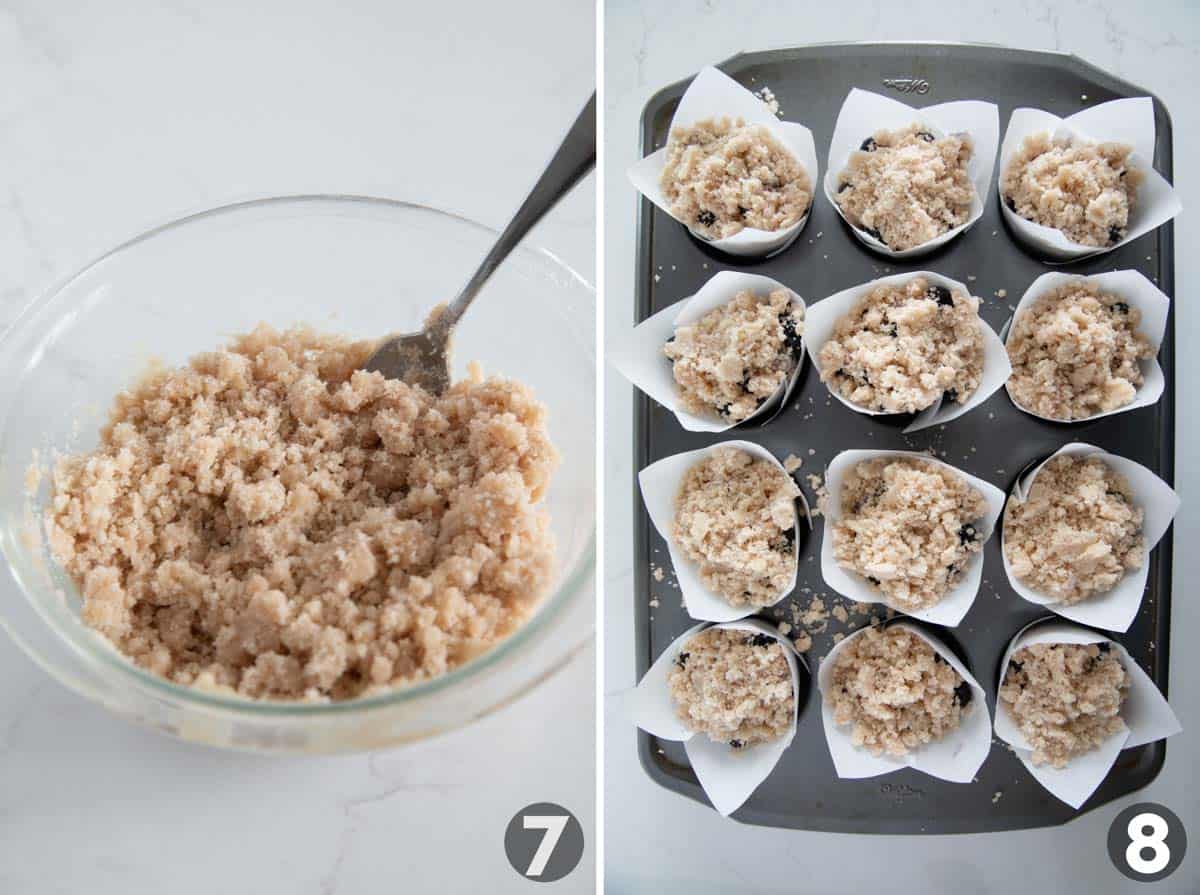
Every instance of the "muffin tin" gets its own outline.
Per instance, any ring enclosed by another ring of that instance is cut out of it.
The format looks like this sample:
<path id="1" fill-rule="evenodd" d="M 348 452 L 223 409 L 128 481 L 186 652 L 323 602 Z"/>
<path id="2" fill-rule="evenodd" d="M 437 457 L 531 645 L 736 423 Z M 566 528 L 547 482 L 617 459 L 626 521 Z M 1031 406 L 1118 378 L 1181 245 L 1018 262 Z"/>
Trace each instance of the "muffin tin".
<path id="1" fill-rule="evenodd" d="M 1017 410 L 1002 389 L 971 413 L 946 425 L 904 435 L 904 419 L 863 416 L 833 400 L 808 364 L 787 410 L 766 424 L 748 423 L 722 434 L 683 431 L 670 411 L 635 393 L 634 464 L 638 470 L 665 456 L 732 439 L 753 440 L 782 460 L 791 453 L 805 460 L 796 477 L 819 474 L 838 452 L 851 448 L 936 450 L 944 460 L 1007 491 L 1023 468 L 1072 441 L 1086 441 L 1145 465 L 1169 483 L 1173 481 L 1174 401 L 1173 317 L 1159 352 L 1167 388 L 1157 404 L 1077 425 L 1041 421 Z M 1103 784 L 1077 813 L 1044 790 L 997 740 L 973 783 L 953 784 L 907 769 L 869 780 L 838 779 L 821 728 L 820 694 L 813 687 L 802 705 L 797 735 L 771 775 L 733 816 L 744 823 L 802 829 L 863 833 L 966 833 L 1056 825 L 1148 784 L 1162 768 L 1167 745 L 1161 741 L 1124 751 Z M 811 46 L 738 55 L 717 66 L 750 89 L 771 88 L 787 119 L 800 118 L 813 130 L 819 152 L 828 146 L 840 104 L 852 87 L 891 93 L 916 107 L 960 99 L 986 99 L 998 103 L 1002 128 L 1015 107 L 1032 105 L 1066 117 L 1090 104 L 1148 93 L 1070 56 L 982 46 L 890 43 Z M 1025 289 L 1050 266 L 1021 247 L 1005 227 L 993 188 L 978 224 L 942 249 L 908 264 L 874 254 L 861 244 L 821 194 L 801 238 L 781 254 L 763 261 L 732 258 L 698 242 L 679 224 L 644 200 L 639 205 L 635 310 L 639 321 L 698 290 L 718 270 L 741 270 L 771 276 L 814 301 L 855 284 L 892 273 L 931 269 L 964 282 L 981 298 L 981 317 L 999 333 Z M 1000 660 L 1012 635 L 1047 612 L 1019 598 L 1007 584 L 997 537 L 985 546 L 984 583 L 976 603 L 957 628 L 937 631 L 983 684 L 993 716 Z M 682 607 L 664 541 L 654 530 L 638 497 L 634 530 L 636 655 L 639 679 L 677 636 L 695 624 Z M 1141 610 L 1127 633 L 1114 636 L 1166 694 L 1172 545 L 1170 532 L 1149 557 L 1149 583 Z M 1168 224 L 1110 253 L 1056 268 L 1073 273 L 1094 274 L 1116 269 L 1138 269 L 1170 296 L 1174 291 L 1173 229 Z M 681 745 L 639 731 L 639 759 L 654 782 L 702 803 L 707 801 Z M 687 82 L 679 82 L 652 96 L 642 113 L 641 155 L 664 146 L 671 117 Z M 777 606 L 806 605 L 812 592 L 836 596 L 819 574 L 820 533 L 811 533 L 801 544 L 798 590 Z M 1154 98 L 1157 137 L 1153 166 L 1170 180 L 1172 172 L 1171 122 L 1165 107 Z M 831 620 L 806 656 L 815 673 L 842 625 Z M 654 566 L 669 572 L 662 583 L 653 579 Z M 777 621 L 769 608 L 758 616 Z"/>

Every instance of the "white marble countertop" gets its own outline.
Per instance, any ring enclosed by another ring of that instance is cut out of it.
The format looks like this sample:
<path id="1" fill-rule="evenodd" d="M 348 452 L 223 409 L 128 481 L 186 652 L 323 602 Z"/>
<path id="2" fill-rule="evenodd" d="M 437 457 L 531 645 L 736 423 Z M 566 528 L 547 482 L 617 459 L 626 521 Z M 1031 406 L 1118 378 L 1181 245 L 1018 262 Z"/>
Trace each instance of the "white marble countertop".
<path id="1" fill-rule="evenodd" d="M 1028 893 L 1132 891 L 1133 884 L 1116 874 L 1104 851 L 1107 826 L 1120 808 L 1142 799 L 1162 802 L 1179 814 L 1200 839 L 1200 786 L 1193 773 L 1200 736 L 1200 691 L 1189 683 L 1200 674 L 1200 657 L 1185 641 L 1200 624 L 1200 607 L 1188 586 L 1200 576 L 1200 556 L 1186 548 L 1200 537 L 1200 472 L 1185 459 L 1196 450 L 1200 428 L 1189 392 L 1179 391 L 1177 483 L 1185 504 L 1176 522 L 1171 697 L 1186 732 L 1170 740 L 1164 770 L 1149 788 L 1061 827 L 1042 831 L 951 837 L 864 837 L 755 828 L 724 820 L 709 809 L 653 785 L 637 763 L 634 731 L 610 718 L 606 732 L 606 873 L 611 892 L 858 892 L 882 884 L 895 893 L 973 892 L 1000 895 L 1016 886 Z M 871 0 L 816 14 L 804 4 L 772 2 L 707 2 L 638 3 L 613 1 L 606 13 L 605 316 L 608 336 L 632 324 L 636 195 L 624 172 L 637 156 L 638 114 L 656 90 L 736 52 L 805 43 L 860 40 L 986 41 L 1025 48 L 1066 50 L 1156 93 L 1173 113 L 1177 184 L 1186 209 L 1176 223 L 1177 340 L 1184 346 L 1200 337 L 1200 311 L 1187 293 L 1200 274 L 1200 228 L 1193 219 L 1200 202 L 1200 182 L 1193 165 L 1200 125 L 1194 115 L 1200 48 L 1200 17 L 1183 3 L 1158 4 L 1150 16 L 1142 6 L 1060 0 L 1006 3 Z M 606 375 L 606 523 L 605 690 L 611 692 L 633 684 L 631 510 L 631 389 L 611 368 Z M 1190 853 L 1177 873 L 1147 891 L 1190 893 L 1200 889 L 1200 858 Z M 1176 378 L 1185 384 L 1200 379 L 1200 355 L 1180 351 Z"/>
<path id="2" fill-rule="evenodd" d="M 364 193 L 425 202 L 501 227 L 521 200 L 594 85 L 594 7 L 589 0 L 540 0 L 519 17 L 504 5 L 452 0 L 421 8 L 390 2 L 232 4 L 137 0 L 115 4 L 0 0 L 0 327 L 45 288 L 127 237 L 186 212 L 250 196 L 310 192 Z M 57 685 L 0 636 L 0 892 L 13 895 L 250 892 L 322 895 L 388 892 L 527 891 L 533 886 L 509 869 L 501 843 L 508 818 L 531 801 L 556 801 L 574 811 L 594 844 L 593 650 L 518 703 L 464 731 L 401 750 L 335 758 L 267 759 L 189 746 L 119 721 Z M 594 281 L 594 180 L 589 179 L 530 237 Z M 594 868 L 590 847 L 581 866 L 554 891 L 592 892 Z M 0 600 L 16 596 L 6 575 Z"/>

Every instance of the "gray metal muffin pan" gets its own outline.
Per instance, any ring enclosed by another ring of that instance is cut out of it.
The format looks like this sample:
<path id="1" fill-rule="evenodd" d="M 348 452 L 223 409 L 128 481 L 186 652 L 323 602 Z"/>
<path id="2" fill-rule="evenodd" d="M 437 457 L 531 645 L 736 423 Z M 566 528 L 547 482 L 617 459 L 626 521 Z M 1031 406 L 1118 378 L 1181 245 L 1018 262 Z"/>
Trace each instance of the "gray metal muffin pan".
<path id="1" fill-rule="evenodd" d="M 851 448 L 937 449 L 947 461 L 1008 491 L 1021 468 L 1071 441 L 1086 441 L 1145 465 L 1170 483 L 1173 479 L 1174 403 L 1173 311 L 1160 355 L 1168 386 L 1157 405 L 1076 425 L 1046 423 L 1016 410 L 1003 389 L 963 418 L 907 437 L 893 420 L 860 415 L 830 398 L 809 364 L 789 408 L 765 425 L 748 424 L 718 435 L 684 432 L 671 414 L 638 391 L 634 419 L 636 470 L 665 456 L 734 437 L 756 441 L 782 459 L 792 452 L 805 459 L 798 476 L 819 472 L 836 453 Z M 1087 274 L 1127 268 L 1138 269 L 1173 296 L 1173 231 L 1171 223 L 1104 256 L 1052 267 L 1025 251 L 1006 229 L 993 185 L 983 217 L 973 228 L 933 254 L 902 264 L 874 254 L 858 242 L 817 187 L 813 216 L 795 243 L 775 257 L 760 262 L 721 255 L 692 238 L 683 227 L 643 198 L 638 215 L 636 307 L 639 320 L 693 293 L 719 269 L 752 271 L 777 278 L 811 303 L 849 286 L 889 273 L 929 269 L 963 281 L 982 299 L 981 316 L 999 332 L 1023 292 L 1037 276 L 1050 269 Z M 1005 746 L 996 740 L 974 783 L 953 785 L 908 769 L 865 780 L 838 780 L 822 732 L 818 690 L 812 685 L 803 699 L 797 736 L 771 775 L 732 817 L 747 824 L 854 833 L 969 833 L 1056 825 L 1150 783 L 1164 764 L 1166 746 L 1163 741 L 1124 751 L 1102 785 L 1078 813 L 1043 790 Z M 1032 105 L 1063 116 L 1109 99 L 1150 94 L 1070 56 L 977 45 L 889 44 L 815 45 L 737 55 L 718 66 L 749 89 L 771 88 L 785 117 L 812 128 L 823 167 L 839 106 L 852 86 L 875 90 L 917 107 L 958 99 L 987 99 L 999 105 L 1001 136 L 1013 108 Z M 1021 600 L 1006 582 L 997 535 L 986 546 L 984 582 L 976 602 L 957 629 L 934 629 L 960 654 L 984 687 L 994 717 L 998 665 L 1009 639 L 1046 610 Z M 638 678 L 674 637 L 695 623 L 681 606 L 665 544 L 655 531 L 637 494 L 635 528 L 635 623 Z M 1167 690 L 1172 540 L 1170 531 L 1150 557 L 1149 584 L 1142 609 L 1128 633 L 1115 636 L 1163 689 Z M 639 732 L 639 760 L 655 783 L 707 804 L 681 745 Z M 648 101 L 641 120 L 642 155 L 661 147 L 686 81 L 670 85 Z M 797 590 L 778 607 L 810 598 L 801 588 L 834 596 L 820 576 L 818 530 L 802 543 Z M 1169 181 L 1172 176 L 1172 131 L 1168 111 L 1155 97 L 1157 136 L 1154 165 Z M 832 621 L 807 655 L 814 674 L 836 631 L 849 629 Z M 665 581 L 653 580 L 652 566 L 665 567 Z M 777 621 L 770 608 L 759 616 Z"/>

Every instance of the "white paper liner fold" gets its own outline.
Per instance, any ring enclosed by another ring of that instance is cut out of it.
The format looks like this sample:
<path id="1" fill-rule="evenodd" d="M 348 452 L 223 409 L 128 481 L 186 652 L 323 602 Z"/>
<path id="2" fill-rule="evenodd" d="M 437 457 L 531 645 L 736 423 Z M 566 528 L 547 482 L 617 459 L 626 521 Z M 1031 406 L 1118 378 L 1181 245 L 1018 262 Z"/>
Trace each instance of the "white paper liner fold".
<path id="1" fill-rule="evenodd" d="M 670 360 L 663 354 L 663 347 L 679 326 L 695 322 L 708 313 L 728 303 L 741 291 L 748 290 L 762 297 L 778 289 L 787 290 L 806 318 L 807 309 L 803 298 L 775 279 L 757 274 L 721 271 L 708 280 L 698 292 L 658 312 L 637 325 L 626 338 L 612 341 L 608 356 L 615 368 L 648 396 L 673 413 L 683 428 L 689 431 L 720 433 L 745 423 L 765 420 L 791 397 L 803 368 L 804 352 L 800 355 L 791 374 L 776 393 L 745 420 L 734 422 L 723 420 L 718 416 L 697 414 L 682 407 Z"/>
<path id="2" fill-rule="evenodd" d="M 612 698 L 615 710 L 642 729 L 661 739 L 684 742 L 689 761 L 703 789 L 717 811 L 726 816 L 737 810 L 767 777 L 795 736 L 798 715 L 803 695 L 799 667 L 803 660 L 796 654 L 792 644 L 773 627 L 755 618 L 712 626 L 705 624 L 696 625 L 675 639 L 652 665 L 635 688 L 616 695 Z M 795 709 L 789 729 L 781 739 L 734 750 L 725 743 L 715 743 L 708 736 L 691 731 L 677 715 L 668 690 L 667 680 L 676 656 L 691 638 L 710 626 L 770 635 L 779 642 L 788 661 L 792 677 Z"/>
<path id="3" fill-rule="evenodd" d="M 748 125 L 763 125 L 788 149 L 810 177 L 814 201 L 820 178 L 815 144 L 811 131 L 802 124 L 781 121 L 750 91 L 716 68 L 706 67 L 698 73 L 681 98 L 667 132 L 679 127 L 689 127 L 700 121 L 711 118 L 741 118 Z M 746 257 L 764 257 L 782 251 L 800 234 L 811 215 L 812 201 L 800 221 L 775 232 L 747 227 L 733 236 L 714 240 L 705 238 L 691 229 L 690 222 L 679 220 L 699 240 L 727 254 Z M 627 174 L 634 186 L 648 199 L 670 216 L 675 217 L 659 183 L 666 161 L 666 147 L 652 153 L 630 167 Z"/>
<path id="4" fill-rule="evenodd" d="M 1023 647 L 1040 643 L 1085 644 L 1109 642 L 1130 676 L 1130 688 L 1120 713 L 1128 728 L 1109 737 L 1099 748 L 1074 758 L 1061 770 L 1047 764 L 1037 766 L 1032 763 L 1032 747 L 1019 729 L 1006 703 L 998 697 L 994 728 L 997 736 L 1012 746 L 1014 753 L 1035 779 L 1050 793 L 1077 810 L 1104 780 L 1122 750 L 1166 738 L 1183 730 L 1177 717 L 1150 677 L 1129 655 L 1122 645 L 1101 634 L 1066 623 L 1039 621 L 1027 626 L 1010 642 L 1002 660 L 997 690 L 1004 681 L 1012 655 Z"/>
<path id="5" fill-rule="evenodd" d="M 1060 454 L 1075 457 L 1097 456 L 1128 481 L 1136 504 L 1144 510 L 1143 532 L 1145 555 L 1141 568 L 1128 572 L 1112 590 L 1071 605 L 1064 605 L 1021 582 L 1012 570 L 1006 551 L 1002 551 L 1005 572 L 1011 586 L 1022 598 L 1079 623 L 1110 631 L 1124 632 L 1130 627 L 1141 605 L 1148 579 L 1149 555 L 1167 531 L 1180 505 L 1180 499 L 1174 490 L 1146 467 L 1086 443 L 1076 442 L 1064 446 L 1018 478 L 1011 493 L 1019 501 L 1026 500 L 1035 479 L 1047 462 Z"/>
<path id="6" fill-rule="evenodd" d="M 773 464 L 783 477 L 791 478 L 779 461 L 765 448 L 749 441 L 729 440 L 693 451 L 677 454 L 661 459 L 642 470 L 637 478 L 648 514 L 656 529 L 665 540 L 687 612 L 694 619 L 715 622 L 729 622 L 755 614 L 763 607 L 746 606 L 734 608 L 722 596 L 707 589 L 701 578 L 698 563 L 687 557 L 674 541 L 672 531 L 676 510 L 676 501 L 684 477 L 690 469 L 720 448 L 738 448 Z M 800 512 L 797 507 L 795 536 L 793 542 L 794 570 L 790 581 L 769 605 L 778 602 L 795 588 L 801 539 Z"/>
<path id="7" fill-rule="evenodd" d="M 1120 270 L 1092 275 L 1076 275 L 1050 271 L 1037 278 L 1021 298 L 1004 333 L 1004 346 L 1008 345 L 1018 318 L 1029 310 L 1038 299 L 1059 288 L 1075 282 L 1092 283 L 1099 291 L 1117 295 L 1132 308 L 1136 308 L 1142 315 L 1138 330 L 1146 336 L 1154 348 L 1154 356 L 1139 362 L 1144 382 L 1136 391 L 1134 400 L 1128 405 L 1075 420 L 1066 421 L 1044 416 L 1017 403 L 1006 380 L 1005 387 L 1017 408 L 1037 418 L 1058 422 L 1080 423 L 1154 404 L 1160 399 L 1165 387 L 1165 377 L 1157 357 L 1166 328 L 1171 300 L 1140 272 L 1133 270 Z"/>
<path id="8" fill-rule="evenodd" d="M 834 556 L 833 527 L 842 517 L 841 492 L 846 477 L 857 463 L 876 458 L 908 458 L 934 464 L 950 471 L 981 492 L 987 505 L 986 516 L 975 524 L 983 545 L 992 536 L 1004 507 L 1005 495 L 1000 489 L 953 466 L 923 453 L 893 450 L 850 450 L 837 454 L 829 464 L 826 471 L 827 506 L 824 511 L 820 563 L 822 577 L 829 586 L 842 595 L 861 603 L 882 603 L 908 616 L 947 627 L 958 625 L 974 603 L 981 583 L 984 561 L 984 549 L 972 554 L 956 585 L 935 605 L 922 610 L 907 609 L 893 602 L 881 591 L 871 586 L 863 576 L 840 565 Z"/>
<path id="9" fill-rule="evenodd" d="M 838 116 L 830 146 L 827 168 L 823 183 L 826 197 L 860 242 L 881 254 L 897 259 L 913 258 L 931 252 L 973 226 L 983 214 L 983 197 L 988 195 L 999 141 L 999 111 L 995 104 L 981 101 L 954 101 L 918 109 L 889 97 L 854 87 L 844 101 Z M 879 130 L 898 130 L 914 123 L 928 125 L 938 138 L 950 134 L 969 133 L 973 139 L 974 151 L 968 166 L 968 174 L 975 189 L 967 222 L 920 245 L 904 250 L 895 251 L 851 224 L 835 200 L 839 175 L 847 166 L 851 153 L 858 150 L 865 139 Z"/>
<path id="10" fill-rule="evenodd" d="M 917 271 L 881 277 L 846 289 L 825 298 L 807 308 L 804 337 L 804 345 L 816 371 L 820 374 L 819 352 L 831 338 L 838 320 L 851 312 L 856 304 L 876 287 L 883 285 L 902 285 L 917 277 L 924 277 L 930 284 L 971 295 L 971 291 L 965 284 L 931 271 Z M 1011 367 L 1003 340 L 981 316 L 979 321 L 983 338 L 984 359 L 980 385 L 965 403 L 940 400 L 917 414 L 903 431 L 909 433 L 950 422 L 982 404 L 1005 384 L 1011 373 Z M 842 404 L 857 412 L 872 416 L 896 415 L 890 412 L 869 409 L 850 402 L 826 382 L 828 392 Z"/>
<path id="11" fill-rule="evenodd" d="M 1175 217 L 1182 210 L 1182 204 L 1173 187 L 1153 167 L 1156 132 L 1153 102 L 1148 96 L 1113 100 L 1090 107 L 1064 119 L 1043 110 L 1017 107 L 1011 115 L 1000 150 L 1000 175 L 997 182 L 1002 214 L 1012 231 L 1019 240 L 1054 261 L 1065 262 L 1111 251 L 1155 229 Z M 1026 220 L 1009 209 L 1003 200 L 1003 178 L 1009 162 L 1026 138 L 1042 132 L 1070 135 L 1093 142 L 1119 142 L 1133 146 L 1131 161 L 1145 176 L 1138 186 L 1125 237 L 1111 246 L 1095 247 L 1073 242 L 1059 230 Z"/>
<path id="12" fill-rule="evenodd" d="M 891 623 L 911 632 L 927 642 L 970 685 L 972 692 L 971 710 L 961 719 L 960 727 L 941 740 L 924 745 L 903 756 L 884 754 L 876 756 L 866 749 L 851 744 L 851 725 L 838 726 L 834 723 L 832 706 L 823 697 L 831 688 L 835 661 L 842 650 L 867 629 L 860 629 L 837 643 L 820 664 L 817 679 L 822 698 L 822 720 L 829 751 L 839 777 L 849 779 L 872 777 L 908 767 L 950 782 L 970 783 L 987 756 L 991 745 L 991 721 L 983 688 L 952 651 L 939 639 L 908 622 L 898 621 Z"/>

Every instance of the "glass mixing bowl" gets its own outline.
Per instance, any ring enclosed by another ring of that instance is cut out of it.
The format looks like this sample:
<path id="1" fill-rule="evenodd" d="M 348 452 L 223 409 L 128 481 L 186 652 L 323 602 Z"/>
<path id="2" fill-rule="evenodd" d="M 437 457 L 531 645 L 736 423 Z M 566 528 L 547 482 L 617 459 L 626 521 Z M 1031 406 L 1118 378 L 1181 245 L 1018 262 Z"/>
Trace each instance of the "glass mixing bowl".
<path id="1" fill-rule="evenodd" d="M 490 651 L 438 679 L 360 700 L 330 704 L 255 702 L 183 688 L 135 667 L 81 622 L 79 594 L 46 549 L 39 519 L 50 490 L 45 477 L 32 489 L 26 472 L 37 457 L 44 469 L 54 453 L 92 449 L 113 398 L 156 358 L 174 366 L 266 321 L 277 327 L 306 322 L 323 331 L 362 338 L 418 329 L 432 304 L 453 297 L 497 237 L 493 231 L 469 220 L 425 207 L 377 198 L 305 195 L 244 202 L 189 216 L 141 235 L 107 254 L 28 307 L 0 341 L 0 545 L 17 586 L 0 593 L 0 621 L 16 643 L 55 679 L 121 715 L 185 739 L 219 746 L 278 752 L 329 752 L 379 748 L 430 736 L 477 719 L 533 688 L 569 660 L 592 637 L 595 539 L 594 292 L 588 283 L 547 252 L 520 248 L 498 269 L 456 331 L 453 372 L 457 379 L 473 359 L 486 371 L 521 380 L 548 406 L 550 434 L 564 458 L 546 498 L 558 547 L 558 577 L 537 613 L 524 627 Z"/>

